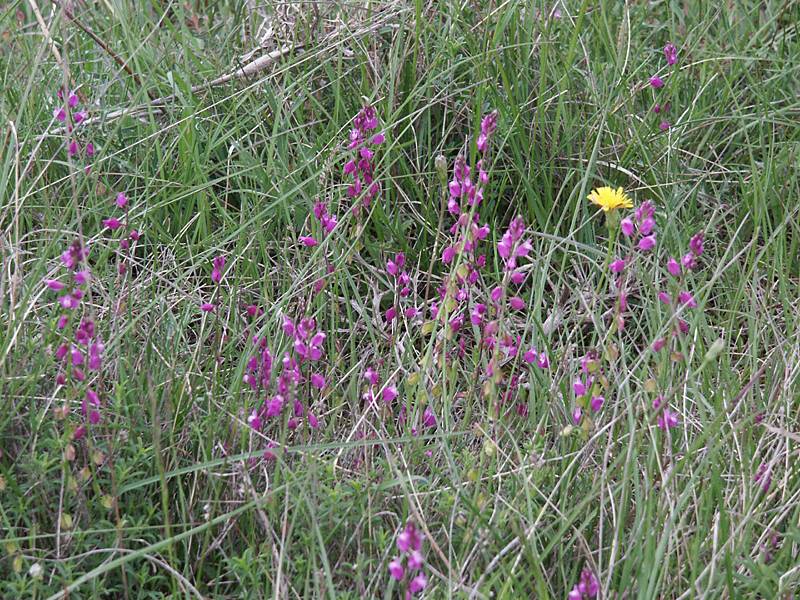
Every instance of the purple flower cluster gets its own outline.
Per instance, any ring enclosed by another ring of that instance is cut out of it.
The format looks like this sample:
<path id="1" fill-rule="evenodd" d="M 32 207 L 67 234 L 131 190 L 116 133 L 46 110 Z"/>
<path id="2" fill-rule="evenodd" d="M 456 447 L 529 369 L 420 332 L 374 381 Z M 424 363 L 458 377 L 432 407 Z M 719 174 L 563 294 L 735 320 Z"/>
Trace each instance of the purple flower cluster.
<path id="1" fill-rule="evenodd" d="M 668 65 L 673 67 L 677 62 L 677 49 L 674 44 L 668 43 L 664 48 L 663 52 Z M 649 81 L 650 86 L 655 90 L 659 90 L 665 86 L 664 80 L 658 75 L 653 75 Z M 670 109 L 670 102 L 666 102 L 662 104 L 656 103 L 653 108 L 654 114 L 666 114 Z M 670 123 L 666 118 L 662 118 L 659 124 L 659 129 L 664 132 L 670 130 Z"/>
<path id="2" fill-rule="evenodd" d="M 284 352 L 281 362 L 281 368 L 275 383 L 275 393 L 272 394 L 273 357 L 268 348 L 266 339 L 257 337 L 252 338 L 257 351 L 249 358 L 243 381 L 256 393 L 256 397 L 261 399 L 260 405 L 251 412 L 247 419 L 248 423 L 254 430 L 261 431 L 265 421 L 280 416 L 287 405 L 292 404 L 292 412 L 287 421 L 288 429 L 295 430 L 300 424 L 300 419 L 306 417 L 308 425 L 313 429 L 319 428 L 319 420 L 315 414 L 307 410 L 302 400 L 302 390 L 305 383 L 315 390 L 322 390 L 326 385 L 326 377 L 314 368 L 323 357 L 326 334 L 317 329 L 315 320 L 307 316 L 296 323 L 287 316 L 283 316 L 283 332 L 292 342 L 291 349 Z"/>
<path id="3" fill-rule="evenodd" d="M 617 258 L 609 263 L 609 269 L 615 277 L 614 282 L 617 289 L 617 304 L 615 308 L 615 324 L 618 331 L 623 331 L 625 326 L 625 314 L 628 308 L 627 283 L 627 273 L 637 257 L 637 253 L 647 253 L 654 249 L 657 241 L 655 215 L 655 208 L 651 200 L 646 200 L 635 210 L 633 218 L 625 217 L 620 222 L 620 229 L 624 237 L 630 240 L 632 245 L 627 255 L 623 258 Z"/>
<path id="4" fill-rule="evenodd" d="M 53 115 L 56 120 L 66 124 L 67 130 L 71 135 L 74 131 L 74 129 L 88 118 L 88 114 L 86 110 L 77 110 L 79 103 L 79 98 L 75 91 L 68 91 L 65 98 L 64 90 L 59 90 L 57 93 L 58 102 L 53 111 Z M 67 153 L 70 158 L 76 157 L 81 151 L 81 144 L 77 138 L 73 137 L 69 140 L 67 147 Z M 85 158 L 89 159 L 93 158 L 95 151 L 94 144 L 90 141 L 84 145 L 84 152 Z M 91 166 L 85 165 L 85 173 L 89 172 Z"/>
<path id="5" fill-rule="evenodd" d="M 698 269 L 698 259 L 704 252 L 704 235 L 702 231 L 692 237 L 689 243 L 689 250 L 679 261 L 672 257 L 667 258 L 666 269 L 671 277 L 675 291 L 671 294 L 663 290 L 658 293 L 659 301 L 675 310 L 681 307 L 696 308 L 698 305 L 692 293 L 687 288 L 686 273 Z M 686 334 L 689 329 L 689 323 L 679 317 L 673 335 Z M 653 350 L 657 352 L 663 349 L 667 343 L 666 338 L 659 338 L 653 344 Z"/>
<path id="6" fill-rule="evenodd" d="M 124 275 L 127 271 L 127 265 L 133 254 L 133 247 L 140 238 L 140 234 L 138 230 L 134 229 L 130 229 L 129 233 L 119 239 L 119 246 L 121 253 L 121 258 L 118 262 L 118 271 L 120 275 Z M 124 215 L 123 220 L 113 216 L 102 220 L 103 226 L 113 232 L 121 229 L 126 230 L 128 226 L 129 206 L 129 200 L 124 192 L 120 192 L 116 195 L 115 202 L 115 206 L 124 211 Z"/>
<path id="7" fill-rule="evenodd" d="M 380 190 L 380 183 L 374 179 L 374 147 L 383 143 L 385 137 L 383 133 L 372 133 L 377 129 L 379 124 L 376 112 L 372 106 L 366 105 L 356 116 L 349 136 L 348 151 L 355 151 L 355 156 L 348 160 L 344 167 L 344 174 L 352 178 L 353 182 L 347 187 L 347 195 L 354 200 L 363 194 L 362 204 L 355 204 L 353 208 L 353 214 L 358 215 L 360 207 L 369 208 L 371 202 Z"/>
<path id="8" fill-rule="evenodd" d="M 105 347 L 96 329 L 94 321 L 89 318 L 82 318 L 70 336 L 70 325 L 87 292 L 90 279 L 90 272 L 85 262 L 88 256 L 88 251 L 77 239 L 61 256 L 61 262 L 67 270 L 66 282 L 60 279 L 49 279 L 44 282 L 50 290 L 63 293 L 57 298 L 61 311 L 55 329 L 62 334 L 64 340 L 55 350 L 55 358 L 60 362 L 60 368 L 55 380 L 58 386 L 71 385 L 76 395 L 82 396 L 82 413 L 88 423 L 93 425 L 100 422 L 100 396 L 96 390 L 96 378 L 91 375 L 100 371 Z M 73 439 L 79 439 L 86 434 L 86 426 L 82 424 L 73 432 Z M 66 416 L 67 410 L 63 409 L 60 414 Z"/>
<path id="9" fill-rule="evenodd" d="M 393 290 L 394 296 L 392 306 L 385 311 L 385 319 L 387 323 L 391 323 L 396 317 L 398 309 L 398 305 L 404 302 L 408 302 L 411 292 L 411 280 L 408 271 L 404 268 L 406 260 L 404 253 L 397 253 L 393 259 L 387 260 L 386 267 L 386 272 L 393 282 Z M 419 314 L 417 309 L 412 303 L 403 310 L 404 316 L 408 319 L 414 319 Z"/>
<path id="10" fill-rule="evenodd" d="M 417 529 L 413 522 L 409 521 L 397 536 L 396 545 L 400 554 L 389 563 L 389 572 L 391 577 L 399 582 L 407 579 L 406 598 L 410 598 L 415 594 L 422 592 L 427 586 L 428 580 L 423 570 L 424 560 L 422 553 L 423 536 Z"/>
<path id="11" fill-rule="evenodd" d="M 590 408 L 593 413 L 599 412 L 605 404 L 605 398 L 601 393 L 602 387 L 599 383 L 603 380 L 599 355 L 594 351 L 589 351 L 581 360 L 580 374 L 573 380 L 572 387 L 575 398 L 575 406 L 572 413 L 572 420 L 575 425 L 579 425 L 583 417 L 585 410 Z"/>

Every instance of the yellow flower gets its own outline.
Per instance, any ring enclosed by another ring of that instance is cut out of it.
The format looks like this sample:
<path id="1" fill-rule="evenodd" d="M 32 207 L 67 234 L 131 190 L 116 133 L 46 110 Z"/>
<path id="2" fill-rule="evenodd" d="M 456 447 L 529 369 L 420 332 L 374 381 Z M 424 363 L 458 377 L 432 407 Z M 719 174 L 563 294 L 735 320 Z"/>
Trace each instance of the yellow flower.
<path id="1" fill-rule="evenodd" d="M 621 186 L 615 190 L 610 187 L 601 187 L 592 191 L 588 198 L 592 203 L 601 207 L 604 212 L 612 211 L 621 208 L 632 208 L 633 204 L 631 200 L 624 191 Z"/>

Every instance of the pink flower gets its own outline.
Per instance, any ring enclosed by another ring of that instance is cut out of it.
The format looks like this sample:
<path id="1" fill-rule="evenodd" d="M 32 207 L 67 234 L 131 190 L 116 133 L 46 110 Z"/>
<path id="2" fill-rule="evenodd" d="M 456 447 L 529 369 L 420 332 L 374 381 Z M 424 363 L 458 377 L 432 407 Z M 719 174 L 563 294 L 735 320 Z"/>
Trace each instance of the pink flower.
<path id="1" fill-rule="evenodd" d="M 393 321 L 396 316 L 396 306 L 392 306 L 386 310 L 385 314 L 385 318 L 387 322 L 387 323 Z"/>
<path id="2" fill-rule="evenodd" d="M 677 49 L 675 45 L 671 43 L 667 43 L 663 51 L 668 64 L 671 66 L 677 63 Z"/>
<path id="3" fill-rule="evenodd" d="M 689 244 L 691 252 L 696 256 L 702 255 L 704 248 L 704 232 L 699 232 L 692 237 Z"/>
<path id="4" fill-rule="evenodd" d="M 314 414 L 310 413 L 308 415 L 308 420 L 309 426 L 313 429 L 318 429 L 319 427 L 319 420 Z"/>
<path id="5" fill-rule="evenodd" d="M 664 347 L 667 341 L 663 338 L 658 338 L 653 342 L 652 346 L 652 350 L 657 353 L 661 351 Z"/>
<path id="6" fill-rule="evenodd" d="M 669 121 L 665 120 L 664 120 L 659 123 L 659 128 L 662 132 L 666 132 L 670 129 L 670 125 Z"/>
<path id="7" fill-rule="evenodd" d="M 549 360 L 546 354 L 543 352 L 538 355 L 537 362 L 537 366 L 542 369 L 547 369 L 550 365 Z"/>
<path id="8" fill-rule="evenodd" d="M 426 407 L 423 416 L 423 424 L 425 427 L 432 428 L 436 427 L 437 423 L 437 420 L 432 410 L 428 407 Z"/>
<path id="9" fill-rule="evenodd" d="M 586 392 L 586 387 L 584 383 L 581 379 L 575 379 L 573 383 L 573 390 L 574 394 L 578 397 L 583 396 Z"/>
<path id="10" fill-rule="evenodd" d="M 408 590 L 413 594 L 420 592 L 426 588 L 428 580 L 424 573 L 420 573 L 414 577 L 409 584 Z"/>
<path id="11" fill-rule="evenodd" d="M 652 87 L 656 89 L 662 88 L 664 85 L 664 81 L 657 75 L 655 75 L 650 78 L 649 82 L 651 86 Z"/>
<path id="12" fill-rule="evenodd" d="M 209 302 L 205 302 L 200 305 L 200 307 L 201 311 L 205 312 L 209 312 L 213 311 L 216 307 L 215 304 Z"/>
<path id="13" fill-rule="evenodd" d="M 590 401 L 590 406 L 593 412 L 598 412 L 602 407 L 606 399 L 602 396 L 593 396 Z"/>
<path id="14" fill-rule="evenodd" d="M 60 291 L 66 286 L 62 282 L 53 279 L 49 279 L 44 281 L 48 288 L 54 291 Z"/>
<path id="15" fill-rule="evenodd" d="M 86 155 L 88 158 L 92 158 L 94 156 L 95 152 L 95 148 L 92 142 L 88 142 L 86 148 Z"/>
<path id="16" fill-rule="evenodd" d="M 657 421 L 657 425 L 660 429 L 665 430 L 673 428 L 677 426 L 679 422 L 677 413 L 673 412 L 669 408 L 665 408 L 659 416 Z"/>
<path id="17" fill-rule="evenodd" d="M 379 381 L 379 376 L 378 372 L 373 369 L 372 367 L 368 367 L 366 371 L 364 372 L 363 377 L 368 381 L 370 385 L 378 385 Z"/>
<path id="18" fill-rule="evenodd" d="M 68 156 L 71 157 L 75 156 L 78 152 L 79 150 L 79 146 L 77 141 L 75 140 L 71 140 L 68 146 Z"/>
<path id="19" fill-rule="evenodd" d="M 520 285 L 524 282 L 525 278 L 525 273 L 518 271 L 516 271 L 511 274 L 510 278 L 511 282 L 516 285 Z"/>
<path id="20" fill-rule="evenodd" d="M 119 192 L 116 197 L 116 203 L 117 207 L 122 208 L 123 208 L 127 205 L 128 201 L 127 197 L 123 192 Z"/>
<path id="21" fill-rule="evenodd" d="M 680 303 L 690 308 L 694 308 L 697 307 L 697 303 L 690 292 L 686 291 L 680 291 L 678 298 Z"/>
<path id="22" fill-rule="evenodd" d="M 576 406 L 573 411 L 572 414 L 572 418 L 574 425 L 578 425 L 580 422 L 582 418 L 582 411 L 581 407 Z"/>
<path id="23" fill-rule="evenodd" d="M 318 242 L 317 241 L 314 237 L 308 236 L 301 236 L 300 235 L 299 240 L 304 246 L 308 247 L 312 247 L 316 246 Z"/>
<path id="24" fill-rule="evenodd" d="M 503 294 L 503 290 L 501 286 L 497 286 L 491 290 L 490 296 L 493 302 L 498 303 Z"/>
<path id="25" fill-rule="evenodd" d="M 455 256 L 456 252 L 455 248 L 453 246 L 449 246 L 444 249 L 442 256 L 442 261 L 444 264 L 448 264 L 452 261 Z"/>
<path id="26" fill-rule="evenodd" d="M 399 394 L 396 386 L 392 385 L 384 388 L 382 392 L 382 398 L 385 403 L 389 404 L 396 399 Z"/>
<path id="27" fill-rule="evenodd" d="M 524 353 L 523 358 L 524 361 L 529 364 L 536 362 L 537 358 L 537 353 L 535 349 L 531 348 Z"/>
<path id="28" fill-rule="evenodd" d="M 404 576 L 404 569 L 401 560 L 398 558 L 396 558 L 389 563 L 389 570 L 391 577 L 398 581 L 402 580 Z"/>
<path id="29" fill-rule="evenodd" d="M 655 226 L 655 220 L 651 217 L 647 217 L 643 219 L 639 225 L 639 234 L 646 236 L 651 234 Z"/>
<path id="30" fill-rule="evenodd" d="M 313 373 L 311 376 L 311 384 L 318 389 L 324 389 L 326 382 L 324 376 L 318 373 Z"/>
<path id="31" fill-rule="evenodd" d="M 69 321 L 69 317 L 66 315 L 61 315 L 58 320 L 57 323 L 57 329 L 61 330 L 65 329 L 65 328 Z"/>
<path id="32" fill-rule="evenodd" d="M 654 234 L 644 237 L 638 241 L 638 248 L 642 251 L 648 251 L 655 247 L 656 243 L 656 238 Z"/>
<path id="33" fill-rule="evenodd" d="M 75 298 L 75 296 L 71 294 L 67 294 L 59 297 L 58 300 L 59 304 L 66 310 L 72 310 L 78 307 L 80 303 L 79 299 Z"/>
<path id="34" fill-rule="evenodd" d="M 525 301 L 521 298 L 517 296 L 513 296 L 509 300 L 510 307 L 514 310 L 522 310 L 526 305 Z"/>
<path id="35" fill-rule="evenodd" d="M 670 274 L 674 277 L 678 277 L 681 272 L 681 266 L 679 262 L 672 257 L 670 257 L 667 263 L 667 269 Z"/>
<path id="36" fill-rule="evenodd" d="M 122 223 L 116 218 L 113 217 L 102 220 L 102 224 L 113 231 L 121 227 Z"/>
<path id="37" fill-rule="evenodd" d="M 61 122 L 65 122 L 67 113 L 63 107 L 59 106 L 53 110 L 53 115 L 57 120 Z"/>
<path id="38" fill-rule="evenodd" d="M 211 277 L 212 281 L 217 284 L 221 283 L 222 274 L 222 270 L 225 264 L 225 257 L 221 255 L 214 258 L 212 262 L 213 266 Z"/>
<path id="39" fill-rule="evenodd" d="M 261 431 L 262 424 L 261 420 L 256 411 L 254 410 L 247 418 L 248 425 L 253 429 L 257 431 Z"/>
<path id="40" fill-rule="evenodd" d="M 136 230 L 131 230 L 129 237 L 134 241 L 138 241 L 140 237 L 140 233 Z"/>
<path id="41" fill-rule="evenodd" d="M 408 568 L 411 570 L 419 570 L 422 566 L 424 561 L 422 553 L 418 550 L 412 550 L 408 557 Z"/>
<path id="42" fill-rule="evenodd" d="M 619 274 L 624 270 L 625 266 L 625 259 L 617 259 L 610 264 L 610 269 L 612 273 Z"/>
<path id="43" fill-rule="evenodd" d="M 373 145 L 378 145 L 382 144 L 385 140 L 385 135 L 382 133 L 377 133 L 379 134 L 374 135 L 371 141 Z"/>
<path id="44" fill-rule="evenodd" d="M 634 224 L 631 219 L 626 217 L 622 219 L 620 223 L 620 227 L 622 232 L 626 237 L 630 237 L 634 231 Z"/>
<path id="45" fill-rule="evenodd" d="M 658 293 L 658 300 L 667 305 L 669 305 L 673 302 L 669 294 L 663 291 L 662 291 Z"/>

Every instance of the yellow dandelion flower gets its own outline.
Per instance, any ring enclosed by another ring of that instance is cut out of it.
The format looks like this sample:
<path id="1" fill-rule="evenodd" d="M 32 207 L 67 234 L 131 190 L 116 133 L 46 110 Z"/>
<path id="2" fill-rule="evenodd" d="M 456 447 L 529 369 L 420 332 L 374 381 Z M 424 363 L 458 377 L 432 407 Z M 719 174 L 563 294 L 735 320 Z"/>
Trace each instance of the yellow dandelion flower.
<path id="1" fill-rule="evenodd" d="M 624 191 L 622 187 L 617 188 L 616 190 L 610 187 L 601 187 L 592 191 L 588 198 L 592 203 L 600 207 L 605 212 L 612 211 L 621 208 L 632 208 L 633 204 L 631 200 Z"/>

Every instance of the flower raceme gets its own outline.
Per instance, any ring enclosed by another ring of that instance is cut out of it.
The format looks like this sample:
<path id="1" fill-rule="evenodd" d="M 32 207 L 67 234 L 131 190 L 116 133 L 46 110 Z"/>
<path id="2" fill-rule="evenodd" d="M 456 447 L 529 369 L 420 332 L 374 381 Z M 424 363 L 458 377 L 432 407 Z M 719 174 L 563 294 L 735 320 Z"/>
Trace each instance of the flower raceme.
<path id="1" fill-rule="evenodd" d="M 374 178 L 374 148 L 384 142 L 385 138 L 384 133 L 372 133 L 377 129 L 379 124 L 376 111 L 372 106 L 368 105 L 362 108 L 353 121 L 353 127 L 349 135 L 348 151 L 355 151 L 355 156 L 344 165 L 344 174 L 353 180 L 347 189 L 347 195 L 354 200 L 363 194 L 362 204 L 355 204 L 353 208 L 354 215 L 359 213 L 360 207 L 369 208 L 371 201 L 379 192 L 380 184 Z"/>
<path id="2" fill-rule="evenodd" d="M 422 551 L 423 536 L 417 529 L 413 522 L 409 521 L 396 537 L 395 544 L 401 554 L 390 561 L 388 569 L 391 577 L 398 582 L 407 580 L 406 597 L 422 592 L 427 586 L 428 580 L 423 570 L 424 562 Z"/>

